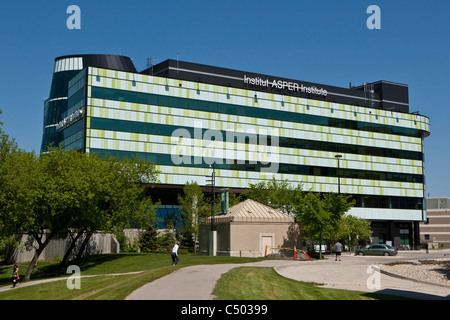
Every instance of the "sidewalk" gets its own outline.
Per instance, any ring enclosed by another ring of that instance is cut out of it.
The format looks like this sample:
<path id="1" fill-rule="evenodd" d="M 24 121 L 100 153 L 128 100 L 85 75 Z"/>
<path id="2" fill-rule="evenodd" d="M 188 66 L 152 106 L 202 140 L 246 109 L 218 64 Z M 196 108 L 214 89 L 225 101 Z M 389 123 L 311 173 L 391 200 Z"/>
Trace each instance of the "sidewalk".
<path id="1" fill-rule="evenodd" d="M 299 262 L 282 260 L 269 260 L 254 263 L 240 264 L 200 265 L 182 268 L 164 277 L 147 284 L 136 290 L 125 299 L 128 300 L 213 300 L 214 297 L 212 293 L 217 282 L 223 274 L 236 267 L 249 266 L 270 267 L 287 266 L 291 264 L 297 265 Z"/>
<path id="2" fill-rule="evenodd" d="M 407 279 L 383 272 L 380 273 L 377 264 L 382 264 L 390 262 L 398 261 L 397 257 L 358 257 L 344 254 L 341 261 L 335 261 L 334 256 L 329 256 L 327 260 L 315 261 L 298 265 L 288 265 L 276 267 L 275 270 L 280 274 L 288 278 L 300 281 L 321 283 L 323 287 L 350 290 L 397 295 L 419 299 L 430 300 L 450 300 L 450 286 L 439 285 L 428 283 L 418 282 L 413 279 Z"/>
<path id="3" fill-rule="evenodd" d="M 274 260 L 243 264 L 203 265 L 183 268 L 153 282 L 149 283 L 138 289 L 128 296 L 126 300 L 210 300 L 214 299 L 212 292 L 217 281 L 222 274 L 238 266 L 249 266 L 272 267 L 282 276 L 300 281 L 320 283 L 327 288 L 331 288 L 362 291 L 367 292 L 373 292 L 410 297 L 419 299 L 434 300 L 442 299 L 450 300 L 450 286 L 443 286 L 421 283 L 411 280 L 402 279 L 383 273 L 378 273 L 372 268 L 379 263 L 386 263 L 401 260 L 407 260 L 411 255 L 407 255 L 400 257 L 363 257 L 344 254 L 341 261 L 335 261 L 334 256 L 328 256 L 326 260 L 316 261 Z"/>

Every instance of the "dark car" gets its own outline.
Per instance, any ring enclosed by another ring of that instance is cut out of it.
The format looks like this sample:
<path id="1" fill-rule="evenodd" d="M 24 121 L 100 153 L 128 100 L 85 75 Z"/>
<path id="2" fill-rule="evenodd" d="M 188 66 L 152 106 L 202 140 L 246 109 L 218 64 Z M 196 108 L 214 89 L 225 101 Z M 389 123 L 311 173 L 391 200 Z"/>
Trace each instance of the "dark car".
<path id="1" fill-rule="evenodd" d="M 397 255 L 397 250 L 391 246 L 386 244 L 375 244 L 377 245 L 372 245 L 367 248 L 357 249 L 355 253 L 357 255 L 379 255 L 390 256 Z"/>

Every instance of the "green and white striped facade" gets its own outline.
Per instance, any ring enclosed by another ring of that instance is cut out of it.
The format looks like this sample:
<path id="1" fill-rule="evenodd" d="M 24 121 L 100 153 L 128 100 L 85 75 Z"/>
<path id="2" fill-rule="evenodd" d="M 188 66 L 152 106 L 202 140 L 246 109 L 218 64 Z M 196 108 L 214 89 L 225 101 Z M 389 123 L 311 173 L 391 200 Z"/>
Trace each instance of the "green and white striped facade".
<path id="1" fill-rule="evenodd" d="M 164 205 L 177 205 L 176 195 L 187 182 L 195 181 L 204 188 L 212 171 L 210 164 L 214 165 L 217 191 L 225 186 L 239 193 L 249 185 L 274 178 L 302 184 L 304 189 L 316 192 L 339 192 L 351 195 L 356 201 L 356 205 L 349 213 L 370 220 L 374 231 L 374 242 L 404 244 L 418 243 L 418 223 L 426 218 L 425 204 L 424 139 L 430 132 L 429 118 L 421 115 L 409 113 L 408 86 L 388 82 L 374 83 L 373 105 L 365 101 L 366 93 L 357 88 L 348 89 L 304 83 L 309 87 L 318 86 L 308 94 L 291 92 L 298 83 L 286 79 L 286 86 L 279 90 L 273 90 L 267 85 L 273 77 L 214 67 L 169 60 L 141 72 L 136 71 L 130 58 L 110 55 L 76 55 L 56 58 L 51 93 L 44 105 L 44 130 L 42 147 L 43 153 L 50 143 L 94 154 L 124 157 L 136 157 L 155 163 L 160 172 L 158 184 L 153 188 L 165 196 Z"/>
<path id="2" fill-rule="evenodd" d="M 424 135 L 401 134 L 403 129 L 429 133 L 430 129 L 429 118 L 420 115 L 377 109 L 281 94 L 129 72 L 92 67 L 87 67 L 69 82 L 69 98 L 81 90 L 85 92 L 86 98 L 69 107 L 68 115 L 80 108 L 85 127 L 75 136 L 82 141 L 85 152 L 126 156 L 136 155 L 141 158 L 155 162 L 160 172 L 159 183 L 166 185 L 183 185 L 187 182 L 195 181 L 204 186 L 211 171 L 207 163 L 186 165 L 173 163 L 171 155 L 181 150 L 188 156 L 207 156 L 211 154 L 211 149 L 224 150 L 223 157 L 258 162 L 258 155 L 266 153 L 283 164 L 283 169 L 276 172 L 264 172 L 257 167 L 253 170 L 238 169 L 232 165 L 216 166 L 216 186 L 241 189 L 267 179 L 287 180 L 294 183 L 303 183 L 304 189 L 319 192 L 337 192 L 340 179 L 340 192 L 361 197 L 360 205 L 350 210 L 351 214 L 371 220 L 388 220 L 421 221 L 424 217 L 423 207 L 424 189 L 424 162 L 422 156 Z M 225 134 L 238 132 L 264 134 L 284 140 L 291 139 L 326 145 L 325 150 L 291 146 L 263 146 L 239 142 L 226 142 Z M 296 114 L 343 120 L 396 129 L 401 133 L 388 133 L 350 128 L 334 127 L 311 123 L 303 123 L 294 116 Z M 394 199 L 394 203 L 411 200 L 409 205 L 391 205 L 371 207 L 363 198 Z M 224 138 L 213 142 L 205 138 L 199 126 L 204 129 L 215 130 L 222 133 Z M 340 146 L 374 150 L 373 154 L 366 154 L 338 151 Z M 177 128 L 184 128 L 193 134 L 189 137 L 172 137 Z M 402 151 L 395 157 L 379 155 L 378 150 Z M 212 104 L 216 107 L 208 111 L 201 107 L 191 107 L 191 101 L 201 105 Z M 61 144 L 68 146 L 76 139 L 69 135 Z M 337 171 L 337 154 L 341 154 L 340 167 L 343 174 Z M 241 107 L 255 116 L 240 115 Z M 337 145 L 337 151 L 329 150 L 332 145 Z M 270 116 L 257 117 L 260 112 Z M 271 112 L 278 116 L 270 119 Z M 402 158 L 401 153 L 412 155 Z M 327 169 L 335 173 L 327 175 Z M 292 173 L 289 168 L 295 166 Z"/>

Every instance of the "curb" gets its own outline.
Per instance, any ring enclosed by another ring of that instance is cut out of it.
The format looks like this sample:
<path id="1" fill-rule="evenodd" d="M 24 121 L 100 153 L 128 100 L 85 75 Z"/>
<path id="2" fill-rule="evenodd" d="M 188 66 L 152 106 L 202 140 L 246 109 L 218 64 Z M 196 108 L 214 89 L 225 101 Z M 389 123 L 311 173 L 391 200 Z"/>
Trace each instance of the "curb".
<path id="1" fill-rule="evenodd" d="M 430 282 L 411 278 L 393 273 L 389 272 L 384 270 L 380 267 L 372 265 L 371 268 L 376 271 L 378 271 L 383 274 L 396 278 L 404 280 L 412 281 L 418 283 L 429 285 L 437 286 L 450 289 L 450 285 L 447 285 Z"/>

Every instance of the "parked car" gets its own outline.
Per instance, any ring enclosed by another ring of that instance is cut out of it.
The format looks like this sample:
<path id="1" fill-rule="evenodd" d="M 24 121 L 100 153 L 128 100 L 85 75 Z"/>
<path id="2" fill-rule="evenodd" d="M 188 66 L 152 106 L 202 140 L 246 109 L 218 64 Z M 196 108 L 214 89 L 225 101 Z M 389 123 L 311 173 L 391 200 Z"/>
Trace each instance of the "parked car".
<path id="1" fill-rule="evenodd" d="M 360 255 L 379 255 L 390 256 L 397 255 L 397 249 L 396 249 L 389 245 L 385 244 L 375 244 L 377 245 L 372 245 L 367 248 L 357 249 L 355 253 L 355 254 Z"/>

